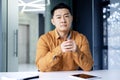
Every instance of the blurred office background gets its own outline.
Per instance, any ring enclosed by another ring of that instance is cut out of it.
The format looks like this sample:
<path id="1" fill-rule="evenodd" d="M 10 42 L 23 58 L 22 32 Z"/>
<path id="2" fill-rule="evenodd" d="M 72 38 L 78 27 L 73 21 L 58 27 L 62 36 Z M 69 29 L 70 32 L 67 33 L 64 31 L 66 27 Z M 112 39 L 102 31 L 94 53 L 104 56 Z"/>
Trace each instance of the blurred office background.
<path id="1" fill-rule="evenodd" d="M 69 5 L 72 9 L 72 11 L 74 19 L 72 26 L 73 29 L 80 32 L 87 36 L 87 37 L 89 41 L 92 54 L 94 61 L 94 63 L 93 70 L 112 69 L 120 69 L 120 45 L 119 47 L 120 41 L 120 11 L 120 0 L 0 0 L 0 72 L 17 71 L 37 71 L 37 69 L 35 65 L 36 47 L 37 41 L 39 37 L 40 36 L 45 33 L 53 29 L 54 29 L 54 27 L 50 22 L 51 15 L 50 14 L 51 9 L 57 4 L 61 2 L 63 2 Z"/>

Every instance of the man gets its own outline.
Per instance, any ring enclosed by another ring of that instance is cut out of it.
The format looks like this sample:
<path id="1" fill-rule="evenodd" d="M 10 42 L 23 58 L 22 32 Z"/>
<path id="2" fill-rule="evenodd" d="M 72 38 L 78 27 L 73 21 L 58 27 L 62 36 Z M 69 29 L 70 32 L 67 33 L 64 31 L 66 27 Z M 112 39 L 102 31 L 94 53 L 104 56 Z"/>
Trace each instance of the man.
<path id="1" fill-rule="evenodd" d="M 54 30 L 47 33 L 41 36 L 39 40 L 38 41 L 37 46 L 36 63 L 37 66 L 39 70 L 44 72 L 51 71 L 57 71 L 78 70 L 76 69 L 81 68 L 83 70 L 87 71 L 91 70 L 91 69 L 93 65 L 93 61 L 89 47 L 89 44 L 87 39 L 84 35 L 72 30 L 71 29 L 71 25 L 73 18 L 71 14 L 71 10 L 70 9 L 66 4 L 62 3 L 61 3 L 57 5 L 56 5 L 51 12 L 52 16 L 51 22 L 55 27 L 55 29 Z"/>

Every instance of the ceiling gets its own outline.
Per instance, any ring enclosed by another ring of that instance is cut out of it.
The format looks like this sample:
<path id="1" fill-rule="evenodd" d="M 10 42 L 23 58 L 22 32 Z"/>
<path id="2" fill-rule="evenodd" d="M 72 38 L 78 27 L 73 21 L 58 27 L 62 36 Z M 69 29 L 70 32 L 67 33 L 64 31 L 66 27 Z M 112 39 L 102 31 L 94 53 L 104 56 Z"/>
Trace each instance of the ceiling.
<path id="1" fill-rule="evenodd" d="M 18 0 L 19 11 L 22 13 L 43 13 L 44 15 L 45 9 L 45 0 Z"/>

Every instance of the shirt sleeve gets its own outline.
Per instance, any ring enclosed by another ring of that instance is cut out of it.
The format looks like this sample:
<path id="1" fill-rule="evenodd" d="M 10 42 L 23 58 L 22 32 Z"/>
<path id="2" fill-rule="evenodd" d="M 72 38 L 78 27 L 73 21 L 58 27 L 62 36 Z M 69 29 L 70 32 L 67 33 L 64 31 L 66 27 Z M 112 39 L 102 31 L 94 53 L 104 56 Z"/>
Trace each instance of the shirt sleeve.
<path id="1" fill-rule="evenodd" d="M 46 42 L 46 40 L 45 36 L 42 36 L 38 41 L 37 45 L 36 56 L 36 64 L 39 70 L 44 72 L 49 71 L 55 71 L 60 69 L 61 67 L 62 60 L 61 62 L 61 60 L 62 58 L 60 45 L 55 48 L 51 51 L 50 50 Z"/>
<path id="2" fill-rule="evenodd" d="M 87 71 L 91 70 L 91 69 L 93 65 L 93 61 L 90 50 L 88 41 L 86 37 L 84 36 L 83 35 L 82 39 L 78 39 L 83 41 L 80 41 L 82 42 L 77 45 L 77 49 L 76 52 L 73 53 L 73 58 L 76 63 L 79 67 L 85 71 Z"/>

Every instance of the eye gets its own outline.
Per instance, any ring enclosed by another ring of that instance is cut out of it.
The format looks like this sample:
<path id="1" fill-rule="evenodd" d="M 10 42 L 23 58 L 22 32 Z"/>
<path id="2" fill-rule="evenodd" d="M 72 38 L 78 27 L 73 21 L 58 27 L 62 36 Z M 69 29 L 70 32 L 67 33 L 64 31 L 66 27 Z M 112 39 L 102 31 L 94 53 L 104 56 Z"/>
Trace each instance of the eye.
<path id="1" fill-rule="evenodd" d="M 65 17 L 69 17 L 67 14 Z"/>
<path id="2" fill-rule="evenodd" d="M 57 19 L 60 19 L 62 17 L 58 16 L 57 15 Z"/>
<path id="3" fill-rule="evenodd" d="M 68 16 L 70 15 L 65 15 L 66 18 L 70 17 Z"/>
<path id="4" fill-rule="evenodd" d="M 56 16 L 56 19 L 60 19 L 62 17 L 60 16 Z"/>

